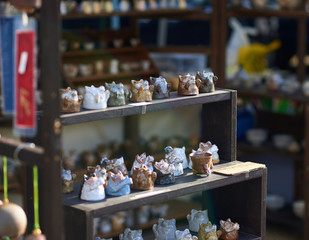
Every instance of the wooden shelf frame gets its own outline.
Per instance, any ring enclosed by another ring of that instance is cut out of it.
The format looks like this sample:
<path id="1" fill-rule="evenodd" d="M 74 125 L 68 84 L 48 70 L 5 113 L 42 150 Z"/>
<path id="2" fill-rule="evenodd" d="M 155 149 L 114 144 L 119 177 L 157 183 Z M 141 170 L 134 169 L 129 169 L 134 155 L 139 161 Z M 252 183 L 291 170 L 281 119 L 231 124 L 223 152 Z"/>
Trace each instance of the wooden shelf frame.
<path id="1" fill-rule="evenodd" d="M 69 239 L 84 239 L 87 235 L 88 239 L 93 239 L 93 218 L 99 217 L 108 214 L 114 213 L 116 208 L 119 211 L 123 211 L 147 204 L 167 201 L 181 196 L 199 192 L 204 192 L 221 188 L 246 181 L 258 179 L 260 186 L 255 190 L 248 193 L 250 201 L 259 196 L 255 201 L 260 201 L 261 206 L 259 206 L 255 216 L 256 220 L 263 222 L 262 219 L 265 219 L 266 209 L 266 167 L 252 172 L 232 176 L 228 176 L 212 173 L 209 177 L 193 176 L 192 171 L 185 171 L 185 174 L 176 178 L 176 183 L 171 185 L 160 185 L 151 190 L 143 191 L 133 191 L 131 194 L 118 197 L 108 197 L 102 201 L 94 202 L 83 201 L 79 199 L 78 194 L 80 187 L 80 183 L 76 184 L 74 192 L 63 196 L 63 200 L 67 215 L 67 221 L 72 229 L 67 229 L 67 233 L 70 235 Z M 238 222 L 241 226 L 243 232 L 249 231 L 243 235 L 248 237 L 238 239 L 264 239 L 265 230 L 263 224 L 257 227 L 258 224 L 250 226 L 252 222 L 246 220 L 251 213 L 248 212 L 238 217 Z M 79 231 L 85 235 L 81 236 L 74 233 L 73 228 L 82 218 L 87 224 L 81 224 L 85 227 Z M 237 161 L 214 165 L 216 169 L 240 163 Z M 235 213 L 229 217 L 235 216 Z M 216 217 L 221 218 L 221 216 Z"/>

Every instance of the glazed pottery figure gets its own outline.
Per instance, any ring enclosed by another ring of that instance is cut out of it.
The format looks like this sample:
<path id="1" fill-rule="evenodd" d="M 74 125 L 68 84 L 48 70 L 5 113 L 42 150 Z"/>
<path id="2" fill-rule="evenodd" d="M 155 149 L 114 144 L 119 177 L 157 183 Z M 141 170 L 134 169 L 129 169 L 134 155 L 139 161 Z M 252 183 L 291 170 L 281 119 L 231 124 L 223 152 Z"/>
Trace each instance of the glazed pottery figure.
<path id="1" fill-rule="evenodd" d="M 168 98 L 170 97 L 171 85 L 170 83 L 167 83 L 166 79 L 161 76 L 159 77 L 151 77 L 149 78 L 150 84 L 154 85 L 154 87 L 153 98 L 160 99 L 164 98 Z"/>
<path id="2" fill-rule="evenodd" d="M 84 175 L 84 182 L 83 184 L 80 198 L 83 200 L 90 201 L 95 201 L 102 200 L 105 198 L 104 183 L 105 182 L 103 178 L 99 177 L 98 178 L 94 172 L 90 177 L 86 175 Z"/>
<path id="3" fill-rule="evenodd" d="M 199 92 L 202 93 L 207 93 L 215 91 L 215 78 L 217 81 L 217 77 L 216 77 L 213 72 L 208 72 L 204 71 L 202 72 L 197 72 L 196 77 L 197 80 L 198 78 L 201 82 L 199 88 Z"/>
<path id="4" fill-rule="evenodd" d="M 131 88 L 130 92 L 129 99 L 131 102 L 151 102 L 152 100 L 152 98 L 154 87 L 153 85 L 149 85 L 148 81 L 142 79 L 138 81 L 134 80 L 131 80 Z"/>
<path id="5" fill-rule="evenodd" d="M 158 220 L 158 224 L 154 224 L 152 230 L 153 228 L 153 231 L 157 240 L 175 240 L 176 225 L 176 221 L 175 219 L 165 220 L 163 218 L 159 218 Z"/>
<path id="6" fill-rule="evenodd" d="M 164 218 L 167 214 L 167 210 L 168 212 L 169 205 L 165 203 L 166 204 L 153 205 L 152 204 L 150 208 L 151 216 L 154 218 Z"/>
<path id="7" fill-rule="evenodd" d="M 124 162 L 124 161 L 123 157 L 117 158 L 110 160 L 105 157 L 104 157 L 101 162 L 101 164 L 108 170 L 106 171 L 111 171 L 115 174 L 119 173 L 117 172 L 120 171 L 121 171 L 123 175 L 128 175 L 128 171 Z"/>
<path id="8" fill-rule="evenodd" d="M 109 98 L 110 94 L 111 93 L 107 90 L 105 90 L 104 86 L 96 87 L 92 85 L 91 87 L 85 86 L 85 92 L 83 106 L 86 109 L 103 109 L 107 107 L 107 102 Z"/>
<path id="9" fill-rule="evenodd" d="M 212 169 L 213 169 L 213 162 L 212 158 L 213 156 L 212 152 L 217 152 L 217 148 L 214 144 L 214 147 L 209 141 L 205 143 L 201 142 L 197 151 L 193 150 L 192 149 L 192 153 L 189 156 L 192 166 L 194 175 L 198 173 L 201 174 L 205 173 L 205 174 L 209 175 L 210 174 Z"/>
<path id="10" fill-rule="evenodd" d="M 120 196 L 128 194 L 131 192 L 130 187 L 130 186 L 133 182 L 132 183 L 132 179 L 127 176 L 124 176 L 120 170 L 117 174 L 115 174 L 111 172 L 108 173 L 109 177 L 109 179 L 108 183 L 106 187 L 106 193 L 107 195 L 116 196 Z"/>
<path id="11" fill-rule="evenodd" d="M 173 164 L 170 164 L 166 162 L 163 159 L 159 162 L 155 162 L 154 169 L 157 175 L 157 179 L 156 179 L 155 183 L 161 185 L 170 184 L 175 182 L 175 178 L 174 174 L 175 168 Z"/>
<path id="12" fill-rule="evenodd" d="M 195 236 L 192 236 L 189 230 L 190 229 L 186 229 L 183 231 L 176 230 L 175 235 L 175 240 L 197 240 L 199 239 Z"/>
<path id="13" fill-rule="evenodd" d="M 106 170 L 105 168 L 101 168 L 101 166 L 99 165 L 95 166 L 97 167 L 91 166 L 87 166 L 87 175 L 90 176 L 91 176 L 91 174 L 95 173 L 97 177 L 103 178 L 105 182 L 104 185 L 105 189 L 108 182 L 108 178 L 107 180 L 108 175 Z"/>
<path id="14" fill-rule="evenodd" d="M 95 240 L 112 240 L 112 238 L 105 239 L 105 238 L 96 237 Z"/>
<path id="15" fill-rule="evenodd" d="M 175 176 L 179 176 L 183 174 L 183 168 L 184 170 L 183 164 L 185 161 L 185 166 L 188 167 L 187 159 L 185 153 L 185 147 L 181 148 L 172 148 L 171 146 L 167 146 L 164 150 L 165 150 L 165 161 L 174 165 L 175 169 L 174 174 Z"/>
<path id="16" fill-rule="evenodd" d="M 220 239 L 225 240 L 234 240 L 238 239 L 238 231 L 240 227 L 238 223 L 233 223 L 229 217 L 226 221 L 222 220 L 220 220 L 220 229 L 219 231 L 221 235 L 220 234 Z"/>
<path id="17" fill-rule="evenodd" d="M 212 154 L 212 160 L 214 164 L 219 163 L 220 159 L 218 153 L 219 149 L 218 149 L 217 145 L 213 144 L 209 141 L 208 141 L 205 143 L 201 142 L 199 143 L 199 147 L 197 151 L 200 152 L 207 152 Z"/>
<path id="18" fill-rule="evenodd" d="M 139 190 L 148 190 L 153 188 L 154 186 L 155 181 L 157 177 L 157 174 L 148 169 L 145 165 L 143 165 L 139 168 L 134 167 L 132 177 L 133 181 L 133 185 L 131 187 L 132 189 Z"/>
<path id="19" fill-rule="evenodd" d="M 74 180 L 76 177 L 76 175 L 75 174 L 71 174 L 71 170 L 67 169 L 69 170 L 62 169 L 61 177 L 62 179 L 62 193 L 66 193 L 73 192 L 74 190 Z"/>
<path id="20" fill-rule="evenodd" d="M 60 112 L 63 113 L 69 113 L 80 112 L 80 105 L 82 104 L 83 98 L 81 95 L 79 97 L 76 90 L 71 90 L 70 86 L 66 89 L 60 89 Z"/>
<path id="21" fill-rule="evenodd" d="M 187 219 L 189 223 L 189 229 L 194 232 L 198 232 L 200 224 L 204 223 L 204 224 L 208 223 L 209 220 L 208 215 L 208 211 L 206 210 L 198 210 L 192 209 L 190 214 L 187 215 Z"/>
<path id="22" fill-rule="evenodd" d="M 179 76 L 178 95 L 198 95 L 199 93 L 200 80 L 199 79 L 195 79 L 195 76 L 188 73 L 189 74 L 183 75 L 179 75 Z"/>
<path id="23" fill-rule="evenodd" d="M 120 234 L 119 237 L 120 240 L 143 240 L 142 234 L 142 230 L 131 230 L 130 228 L 126 228 L 123 234 Z"/>
<path id="24" fill-rule="evenodd" d="M 136 154 L 135 161 L 133 163 L 130 173 L 131 177 L 132 176 L 134 167 L 139 168 L 143 165 L 145 165 L 147 169 L 148 169 L 152 172 L 154 170 L 152 165 L 154 160 L 154 157 L 150 155 L 148 156 L 146 156 L 146 153 L 142 153 L 141 155 Z"/>
<path id="25" fill-rule="evenodd" d="M 203 223 L 200 225 L 198 233 L 198 239 L 201 240 L 218 240 L 219 235 L 220 235 L 217 231 L 217 226 L 215 225 L 211 225 L 213 224 L 209 221 L 207 224 Z"/>
<path id="26" fill-rule="evenodd" d="M 117 84 L 113 81 L 114 82 L 110 83 L 105 82 L 105 85 L 106 89 L 110 91 L 110 96 L 107 103 L 109 107 L 116 106 L 121 106 L 126 104 L 126 99 L 128 96 L 128 90 L 127 92 L 124 88 L 124 85 L 121 83 Z"/>

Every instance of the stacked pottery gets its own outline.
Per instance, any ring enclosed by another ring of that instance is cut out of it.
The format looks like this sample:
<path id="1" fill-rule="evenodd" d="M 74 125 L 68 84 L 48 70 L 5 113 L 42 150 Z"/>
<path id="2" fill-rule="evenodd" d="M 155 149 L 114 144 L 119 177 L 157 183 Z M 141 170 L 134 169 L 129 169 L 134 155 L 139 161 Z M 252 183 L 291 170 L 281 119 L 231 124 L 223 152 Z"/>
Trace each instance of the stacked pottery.
<path id="1" fill-rule="evenodd" d="M 233 223 L 229 217 L 226 221 L 222 220 L 220 220 L 220 239 L 225 240 L 234 240 L 238 239 L 238 231 L 240 227 L 238 223 Z"/>
<path id="2" fill-rule="evenodd" d="M 127 176 L 124 176 L 120 170 L 117 174 L 115 174 L 111 172 L 109 172 L 109 179 L 108 183 L 106 187 L 106 193 L 107 195 L 116 196 L 120 196 L 130 194 L 131 190 L 130 191 L 130 186 L 133 182 L 132 183 L 132 179 Z"/>
<path id="3" fill-rule="evenodd" d="M 109 89 L 110 95 L 110 96 L 107 103 L 109 107 L 117 106 L 121 106 L 126 104 L 126 98 L 128 97 L 128 93 L 129 92 L 125 91 L 124 86 L 122 83 L 117 84 L 113 81 L 112 83 L 107 83 L 106 81 L 105 86 L 108 91 Z"/>
<path id="4" fill-rule="evenodd" d="M 145 165 L 142 165 L 142 166 L 138 168 L 136 167 L 133 168 L 133 175 L 132 173 L 133 184 L 131 187 L 132 189 L 139 190 L 148 190 L 153 188 L 154 186 L 155 181 L 157 177 L 157 174 L 148 169 Z"/>
<path id="5" fill-rule="evenodd" d="M 171 85 L 170 83 L 167 83 L 166 79 L 161 76 L 156 78 L 154 77 L 150 77 L 149 82 L 150 80 L 150 85 L 151 83 L 154 87 L 153 98 L 160 99 L 164 98 L 168 98 L 170 97 Z"/>
<path id="6" fill-rule="evenodd" d="M 76 90 L 71 90 L 70 86 L 66 89 L 60 89 L 60 112 L 63 113 L 69 113 L 80 112 L 80 107 L 82 103 L 83 99 L 83 97 L 82 96 L 78 96 L 78 94 Z"/>
<path id="7" fill-rule="evenodd" d="M 155 162 L 154 169 L 157 175 L 157 178 L 155 182 L 156 184 L 161 185 L 171 184 L 175 182 L 175 178 L 174 174 L 175 168 L 173 164 L 170 164 L 166 162 L 163 160 L 159 161 L 161 162 Z"/>
<path id="8" fill-rule="evenodd" d="M 117 158 L 116 158 L 109 160 L 108 158 L 104 157 L 101 162 L 101 164 L 105 167 L 107 171 L 111 171 L 115 174 L 116 174 L 120 171 L 121 171 L 123 175 L 128 175 L 128 171 L 124 162 L 124 161 L 123 157 Z"/>
<path id="9" fill-rule="evenodd" d="M 69 193 L 74 191 L 74 180 L 76 177 L 76 176 L 74 173 L 72 176 L 71 171 L 71 170 L 67 169 L 69 170 L 62 169 L 61 177 L 62 179 L 62 193 Z"/>
<path id="10" fill-rule="evenodd" d="M 152 100 L 152 98 L 154 87 L 153 85 L 149 85 L 148 81 L 142 79 L 138 81 L 135 80 L 131 80 L 131 88 L 130 92 L 129 99 L 131 102 L 151 102 Z"/>
<path id="11" fill-rule="evenodd" d="M 147 169 L 149 169 L 151 171 L 155 170 L 153 168 L 154 157 L 150 155 L 148 157 L 145 152 L 140 155 L 137 154 L 133 163 L 130 173 L 130 175 L 133 175 L 133 170 L 135 166 L 135 168 L 139 168 L 143 165 L 145 165 Z"/>
<path id="12" fill-rule="evenodd" d="M 176 225 L 176 221 L 175 219 L 165 220 L 163 218 L 159 218 L 158 221 L 158 223 L 153 225 L 153 231 L 157 240 L 175 240 Z"/>
<path id="13" fill-rule="evenodd" d="M 175 171 L 174 174 L 175 176 L 179 176 L 183 174 L 183 169 L 189 168 L 188 167 L 188 162 L 185 151 L 185 147 L 184 146 L 181 148 L 172 148 L 171 146 L 167 146 L 164 150 L 166 154 L 165 153 L 165 158 L 168 163 L 172 163 L 175 167 Z"/>
<path id="14" fill-rule="evenodd" d="M 189 74 L 183 75 L 179 75 L 179 76 L 178 95 L 198 95 L 199 93 L 200 80 L 195 78 L 195 76 L 188 73 Z"/>
<path id="15" fill-rule="evenodd" d="M 200 80 L 199 92 L 202 93 L 207 93 L 215 91 L 215 79 L 217 79 L 213 72 L 208 72 L 205 71 L 201 72 L 197 72 L 196 76 L 197 77 L 195 78 Z"/>
<path id="16" fill-rule="evenodd" d="M 86 109 L 103 109 L 107 107 L 107 102 L 109 98 L 110 94 L 111 93 L 107 90 L 105 90 L 104 86 L 96 87 L 92 85 L 91 87 L 85 86 L 85 92 L 83 106 Z"/>

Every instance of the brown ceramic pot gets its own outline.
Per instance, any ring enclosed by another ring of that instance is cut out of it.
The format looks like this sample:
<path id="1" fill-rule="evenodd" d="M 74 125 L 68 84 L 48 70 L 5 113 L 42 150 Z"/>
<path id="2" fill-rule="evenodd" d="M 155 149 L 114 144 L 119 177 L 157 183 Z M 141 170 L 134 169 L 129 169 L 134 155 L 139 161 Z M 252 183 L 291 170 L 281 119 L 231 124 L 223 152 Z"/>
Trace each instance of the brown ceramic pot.
<path id="1" fill-rule="evenodd" d="M 199 174 L 205 174 L 203 173 L 209 174 L 210 169 L 212 169 L 213 168 L 212 155 L 211 153 L 204 152 L 200 154 L 192 153 L 189 156 L 191 160 L 192 164 L 193 172 L 194 175 Z"/>

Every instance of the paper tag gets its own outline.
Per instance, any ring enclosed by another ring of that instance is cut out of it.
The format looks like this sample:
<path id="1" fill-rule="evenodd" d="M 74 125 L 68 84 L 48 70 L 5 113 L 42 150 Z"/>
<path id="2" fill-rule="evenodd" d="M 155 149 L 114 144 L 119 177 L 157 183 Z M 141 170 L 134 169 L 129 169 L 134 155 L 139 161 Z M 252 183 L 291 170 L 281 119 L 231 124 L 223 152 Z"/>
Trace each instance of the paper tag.
<path id="1" fill-rule="evenodd" d="M 18 73 L 20 74 L 24 74 L 26 70 L 27 63 L 28 57 L 28 53 L 26 52 L 22 52 L 20 58 L 19 66 L 18 69 Z"/>

